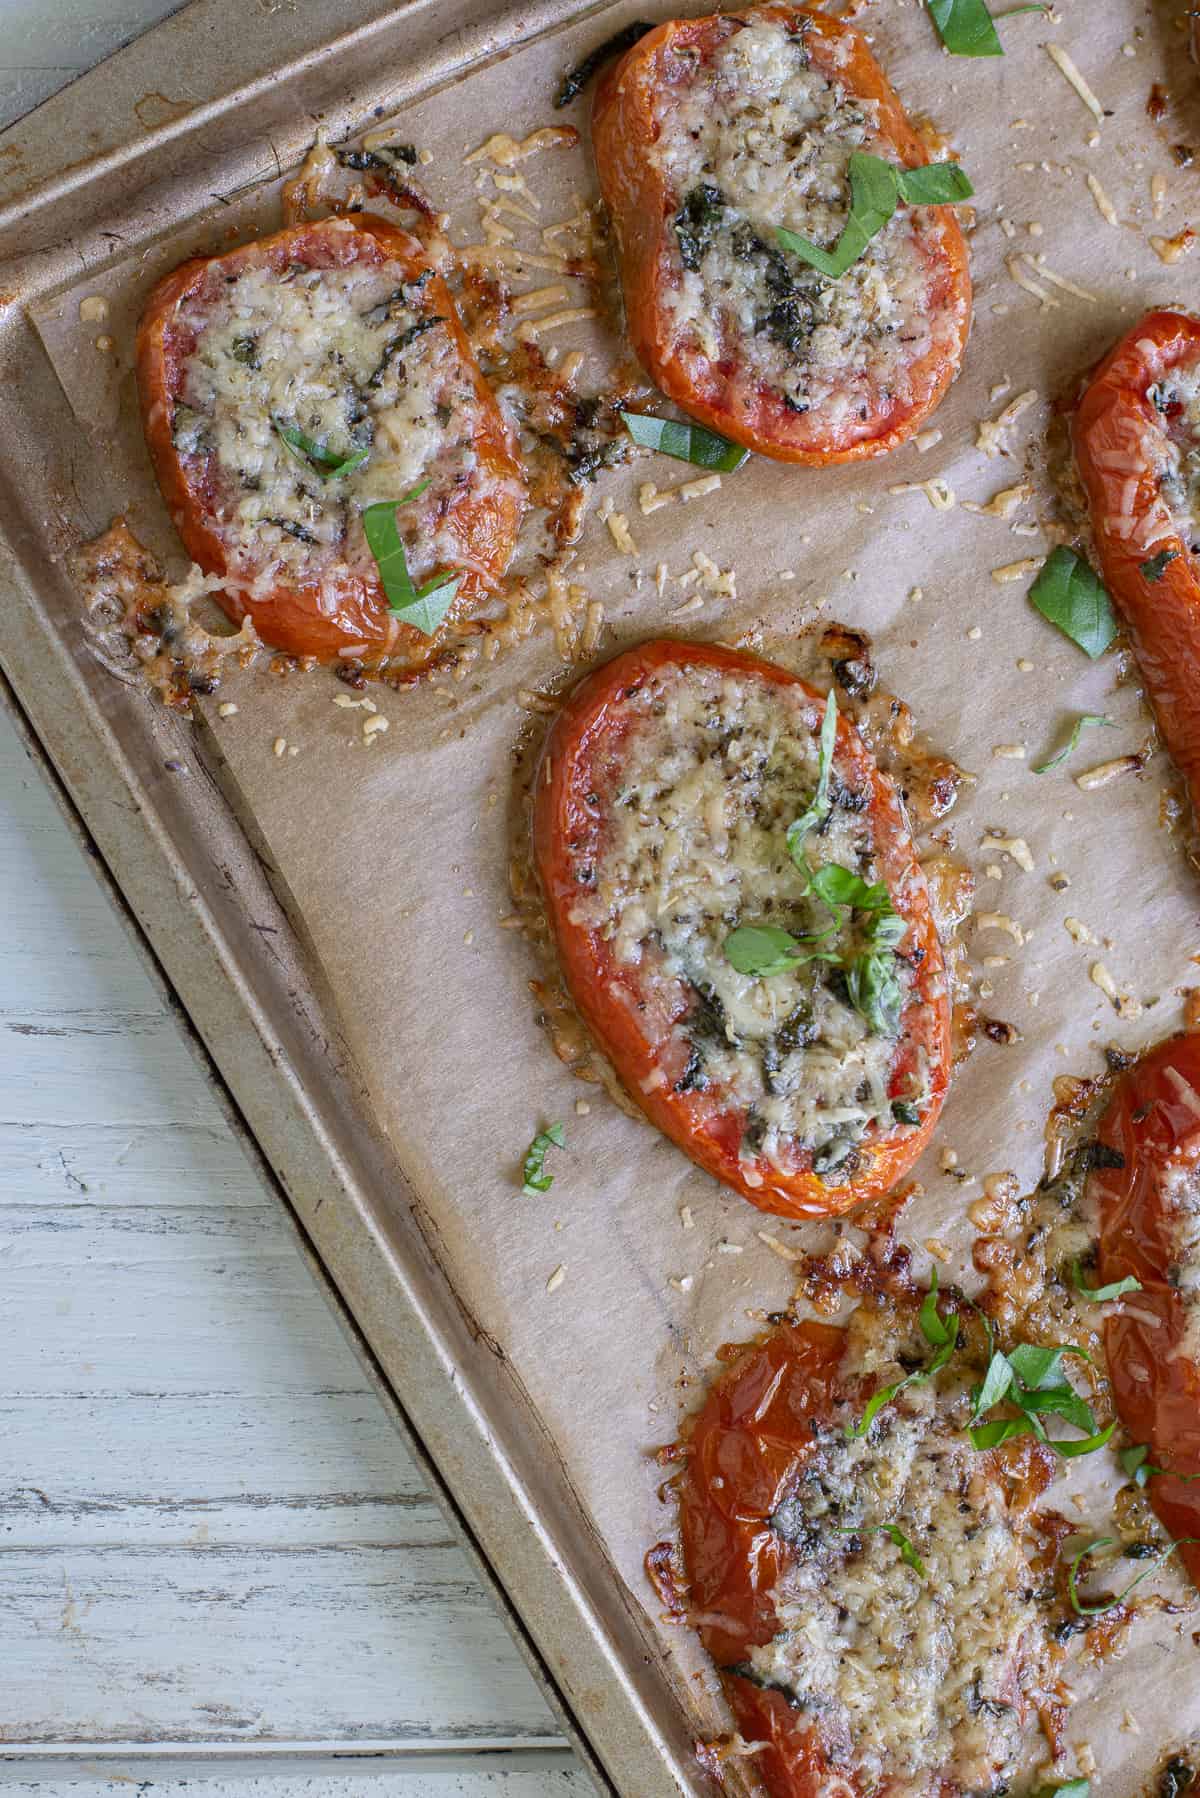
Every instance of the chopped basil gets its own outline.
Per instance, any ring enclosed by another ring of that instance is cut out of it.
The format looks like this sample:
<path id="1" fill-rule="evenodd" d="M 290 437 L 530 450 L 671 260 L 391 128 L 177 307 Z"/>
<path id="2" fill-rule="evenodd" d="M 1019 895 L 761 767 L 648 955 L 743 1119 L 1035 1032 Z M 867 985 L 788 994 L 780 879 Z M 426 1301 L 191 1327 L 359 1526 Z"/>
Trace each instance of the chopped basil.
<path id="1" fill-rule="evenodd" d="M 1200 1538 L 1173 1539 L 1154 1559 L 1151 1564 L 1140 1573 L 1115 1597 L 1108 1599 L 1103 1604 L 1091 1605 L 1083 1603 L 1079 1596 L 1077 1584 L 1081 1562 L 1104 1548 L 1116 1546 L 1115 1538 L 1097 1538 L 1085 1546 L 1071 1559 L 1068 1577 L 1068 1591 L 1072 1607 L 1078 1615 L 1088 1617 L 1101 1615 L 1121 1604 L 1135 1588 L 1159 1569 L 1176 1549 L 1200 1542 Z"/>
<path id="2" fill-rule="evenodd" d="M 523 1196 L 536 1196 L 549 1190 L 553 1183 L 553 1176 L 544 1172 L 545 1157 L 550 1147 L 565 1148 L 565 1125 L 557 1121 L 535 1136 L 526 1152 L 523 1168 L 524 1179 Z"/>
<path id="3" fill-rule="evenodd" d="M 1142 1290 L 1141 1282 L 1133 1276 L 1127 1276 L 1119 1280 L 1098 1288 L 1090 1288 L 1083 1281 L 1079 1260 L 1073 1263 L 1072 1278 L 1073 1285 L 1082 1298 L 1090 1302 L 1104 1302 Z"/>
<path id="4" fill-rule="evenodd" d="M 1140 572 L 1147 581 L 1155 583 L 1161 580 L 1166 569 L 1181 553 L 1176 550 L 1165 550 L 1158 553 L 1140 565 Z"/>
<path id="5" fill-rule="evenodd" d="M 1060 545 L 1052 552 L 1029 590 L 1029 598 L 1037 610 L 1050 622 L 1055 625 L 1091 658 L 1096 659 L 1108 648 L 1116 634 L 1117 627 L 1107 590 L 1087 562 L 1072 549 Z"/>
<path id="6" fill-rule="evenodd" d="M 835 692 L 831 687 L 827 697 L 820 735 L 817 785 L 814 796 L 803 814 L 789 825 L 786 835 L 787 848 L 794 862 L 806 874 L 811 873 L 801 847 L 804 837 L 828 818 L 831 807 L 829 791 L 837 729 L 837 708 Z"/>
<path id="7" fill-rule="evenodd" d="M 904 1001 L 904 990 L 897 975 L 895 954 L 884 952 L 861 955 L 853 960 L 845 972 L 847 992 L 852 1004 L 875 1034 L 894 1036 L 898 1030 Z"/>
<path id="8" fill-rule="evenodd" d="M 724 939 L 723 949 L 726 957 L 738 972 L 757 978 L 766 978 L 787 972 L 810 961 L 836 959 L 830 952 L 806 947 L 805 940 L 798 939 L 779 927 L 768 925 L 747 925 L 738 927 Z"/>
<path id="9" fill-rule="evenodd" d="M 904 1101 L 893 1101 L 891 1107 L 894 1121 L 913 1127 L 919 1126 L 921 1119 L 920 1109 L 914 1104 Z"/>
<path id="10" fill-rule="evenodd" d="M 1042 774 L 1059 765 L 1071 755 L 1078 745 L 1083 730 L 1088 727 L 1106 727 L 1115 728 L 1115 722 L 1105 715 L 1093 714 L 1080 714 L 1074 720 L 1069 739 L 1065 747 L 1054 756 L 1042 763 L 1033 765 L 1031 771 L 1035 774 Z"/>
<path id="11" fill-rule="evenodd" d="M 920 1309 L 919 1324 L 926 1339 L 936 1351 L 926 1367 L 909 1374 L 899 1381 L 878 1390 L 872 1395 L 859 1422 L 843 1427 L 846 1440 L 856 1440 L 866 1435 L 879 1411 L 908 1386 L 927 1381 L 947 1364 L 957 1347 L 960 1317 L 955 1313 L 943 1319 L 937 1310 L 937 1271 L 935 1267 L 930 1289 Z"/>
<path id="12" fill-rule="evenodd" d="M 725 473 L 734 472 L 749 458 L 748 450 L 699 425 L 637 413 L 622 411 L 620 415 L 630 435 L 638 444 L 702 468 Z"/>
<path id="13" fill-rule="evenodd" d="M 851 205 L 845 226 L 833 250 L 825 250 L 781 226 L 774 233 L 783 248 L 800 257 L 830 279 L 839 279 L 864 253 L 870 242 L 888 225 L 901 199 L 912 204 L 955 204 L 970 197 L 974 190 L 965 173 L 953 162 L 936 163 L 912 170 L 901 168 L 867 152 L 855 151 L 849 159 Z"/>
<path id="14" fill-rule="evenodd" d="M 885 883 L 868 883 L 851 870 L 838 863 L 828 863 L 811 875 L 810 889 L 829 906 L 844 905 L 870 911 L 884 911 L 892 913 L 890 895 Z"/>
<path id="15" fill-rule="evenodd" d="M 1061 1364 L 1068 1355 L 1091 1360 L 1086 1351 L 1074 1345 L 1041 1345 L 1020 1343 L 1007 1353 L 993 1349 L 983 1382 L 973 1395 L 973 1417 L 968 1431 L 974 1448 L 984 1452 L 1012 1438 L 1031 1433 L 1066 1459 L 1095 1451 L 1112 1438 L 1114 1423 L 1098 1430 L 1091 1408 L 1071 1385 Z M 1056 1415 L 1082 1433 L 1079 1438 L 1050 1438 L 1041 1418 Z M 1019 1417 L 981 1420 L 1001 1402 L 1011 1405 L 1020 1413 Z"/>
<path id="16" fill-rule="evenodd" d="M 926 1570 L 910 1539 L 897 1525 L 889 1523 L 871 1525 L 837 1526 L 837 1533 L 854 1536 L 859 1536 L 870 1533 L 886 1534 L 899 1550 L 903 1562 L 914 1570 L 923 1581 L 927 1578 Z"/>
<path id="17" fill-rule="evenodd" d="M 360 515 L 369 548 L 376 561 L 390 612 L 423 634 L 432 636 L 442 623 L 462 582 L 462 574 L 435 576 L 419 589 L 414 586 L 408 569 L 405 549 L 396 521 L 396 508 L 422 494 L 431 483 L 428 477 L 397 500 L 380 502 L 364 508 Z"/>
<path id="18" fill-rule="evenodd" d="M 985 0 L 927 0 L 929 13 L 944 45 L 952 54 L 973 57 L 997 56 L 1005 54 Z M 1004 16 L 1025 12 L 1045 12 L 1048 8 L 1042 4 L 1025 4 L 1011 8 Z"/>
<path id="19" fill-rule="evenodd" d="M 1079 1777 L 1066 1782 L 1046 1784 L 1036 1789 L 1030 1798 L 1089 1798 L 1090 1790 L 1090 1781 L 1085 1778 Z"/>
<path id="20" fill-rule="evenodd" d="M 297 428 L 284 425 L 276 418 L 272 418 L 273 427 L 293 456 L 319 475 L 324 480 L 339 478 L 351 472 L 365 462 L 370 453 L 370 446 L 364 447 L 343 457 L 319 444 Z"/>
<path id="21" fill-rule="evenodd" d="M 1147 1445 L 1132 1445 L 1119 1451 L 1118 1458 L 1124 1472 L 1138 1487 L 1145 1487 L 1150 1477 L 1170 1477 L 1184 1483 L 1190 1483 L 1200 1479 L 1200 1474 L 1184 1475 L 1148 1462 L 1149 1449 Z"/>

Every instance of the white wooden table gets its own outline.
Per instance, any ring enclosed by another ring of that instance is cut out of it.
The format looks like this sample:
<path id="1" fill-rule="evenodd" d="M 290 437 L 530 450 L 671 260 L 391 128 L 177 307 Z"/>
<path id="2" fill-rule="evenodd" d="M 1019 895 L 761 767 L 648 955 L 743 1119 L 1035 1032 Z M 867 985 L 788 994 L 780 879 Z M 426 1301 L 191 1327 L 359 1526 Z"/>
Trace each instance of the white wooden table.
<path id="1" fill-rule="evenodd" d="M 182 1792 L 347 1798 L 366 1789 L 402 1798 L 583 1798 L 592 1791 L 339 1332 L 273 1204 L 234 1138 L 181 1026 L 152 983 L 5 717 L 0 714 L 0 1654 L 0 1783 L 19 1793 Z M 0 125 L 172 9 L 176 0 L 0 0 Z"/>

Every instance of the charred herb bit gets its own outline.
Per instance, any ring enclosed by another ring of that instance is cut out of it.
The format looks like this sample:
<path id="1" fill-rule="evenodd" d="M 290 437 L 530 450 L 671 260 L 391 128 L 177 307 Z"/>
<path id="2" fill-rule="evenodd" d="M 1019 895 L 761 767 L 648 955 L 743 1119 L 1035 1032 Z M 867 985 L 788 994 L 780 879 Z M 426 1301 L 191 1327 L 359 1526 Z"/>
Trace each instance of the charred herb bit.
<path id="1" fill-rule="evenodd" d="M 379 364 L 367 379 L 366 386 L 368 390 L 377 390 L 386 378 L 391 365 L 395 358 L 435 325 L 444 324 L 448 321 L 441 315 L 428 314 L 420 317 L 393 338 L 385 345 Z"/>
<path id="2" fill-rule="evenodd" d="M 599 45 L 565 76 L 554 99 L 554 109 L 563 109 L 577 98 L 603 63 L 626 52 L 652 27 L 647 21 L 634 21 Z"/>
<path id="3" fill-rule="evenodd" d="M 1103 1549 L 1116 1546 L 1115 1539 L 1106 1537 L 1093 1540 L 1077 1552 L 1070 1561 L 1068 1576 L 1068 1592 L 1073 1610 L 1081 1617 L 1099 1616 L 1123 1603 L 1132 1591 L 1161 1567 L 1177 1548 L 1197 1544 L 1200 1538 L 1187 1538 L 1173 1539 L 1155 1558 L 1152 1565 L 1148 1566 L 1116 1596 L 1107 1598 L 1101 1603 L 1093 1605 L 1085 1604 L 1080 1598 L 1077 1584 L 1080 1566 L 1083 1561 Z"/>
<path id="4" fill-rule="evenodd" d="M 1157 583 L 1162 579 L 1166 569 L 1181 553 L 1177 550 L 1162 550 L 1140 565 L 1140 572 L 1147 581 Z"/>
<path id="5" fill-rule="evenodd" d="M 912 1127 L 918 1126 L 921 1121 L 921 1115 L 919 1109 L 916 1105 L 906 1101 L 893 1101 L 891 1107 L 892 1113 L 896 1122 Z"/>
<path id="6" fill-rule="evenodd" d="M 258 370 L 261 366 L 258 350 L 258 341 L 255 336 L 251 335 L 234 339 L 231 348 L 231 354 L 234 361 L 253 370 Z"/>
<path id="7" fill-rule="evenodd" d="M 721 225 L 725 208 L 725 201 L 720 189 L 712 183 L 701 183 L 687 195 L 673 221 L 679 244 L 680 257 L 685 269 L 692 271 L 698 270 Z"/>
<path id="8" fill-rule="evenodd" d="M 267 521 L 298 541 L 310 545 L 315 545 L 318 541 L 316 537 L 303 526 L 297 522 L 277 517 L 271 517 Z"/>
<path id="9" fill-rule="evenodd" d="M 565 1148 L 565 1124 L 556 1121 L 534 1137 L 525 1155 L 523 1167 L 523 1196 L 537 1196 L 549 1190 L 553 1183 L 553 1175 L 545 1173 L 544 1166 L 547 1153 L 551 1147 Z"/>
<path id="10" fill-rule="evenodd" d="M 1182 1794 L 1190 1790 L 1197 1778 L 1196 1770 L 1180 1756 L 1172 1756 L 1167 1762 L 1159 1775 L 1157 1789 L 1158 1798 L 1182 1798 Z"/>

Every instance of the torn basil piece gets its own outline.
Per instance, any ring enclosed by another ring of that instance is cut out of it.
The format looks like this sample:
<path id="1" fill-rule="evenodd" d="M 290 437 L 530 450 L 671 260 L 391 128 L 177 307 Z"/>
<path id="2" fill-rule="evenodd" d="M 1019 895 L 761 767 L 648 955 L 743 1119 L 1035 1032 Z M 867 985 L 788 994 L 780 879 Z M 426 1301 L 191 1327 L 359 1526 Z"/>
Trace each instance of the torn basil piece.
<path id="1" fill-rule="evenodd" d="M 419 589 L 414 586 L 408 567 L 405 549 L 396 520 L 396 507 L 419 496 L 431 483 L 426 479 L 397 500 L 379 502 L 363 509 L 360 515 L 367 542 L 378 568 L 389 612 L 428 637 L 434 635 L 444 619 L 462 583 L 462 573 L 436 576 Z"/>
<path id="2" fill-rule="evenodd" d="M 914 169 L 901 168 L 864 151 L 851 154 L 848 167 L 851 195 L 850 213 L 837 244 L 830 251 L 783 227 L 775 228 L 779 244 L 831 279 L 839 279 L 863 255 L 870 242 L 888 225 L 901 199 L 910 204 L 943 205 L 959 203 L 974 194 L 972 184 L 956 162 L 938 162 Z"/>
<path id="3" fill-rule="evenodd" d="M 1106 588 L 1087 562 L 1073 550 L 1060 545 L 1052 552 L 1029 590 L 1029 599 L 1039 612 L 1066 635 L 1092 659 L 1097 659 L 1109 647 L 1117 633 L 1117 625 Z"/>
<path id="4" fill-rule="evenodd" d="M 282 441 L 295 458 L 325 480 L 339 478 L 351 472 L 363 464 L 370 454 L 370 446 L 362 448 L 343 457 L 319 444 L 297 428 L 285 425 L 277 418 L 272 418 L 272 425 Z"/>
<path id="5" fill-rule="evenodd" d="M 631 437 L 640 445 L 713 472 L 735 472 L 748 458 L 750 452 L 702 426 L 644 414 L 622 411 L 620 416 Z"/>

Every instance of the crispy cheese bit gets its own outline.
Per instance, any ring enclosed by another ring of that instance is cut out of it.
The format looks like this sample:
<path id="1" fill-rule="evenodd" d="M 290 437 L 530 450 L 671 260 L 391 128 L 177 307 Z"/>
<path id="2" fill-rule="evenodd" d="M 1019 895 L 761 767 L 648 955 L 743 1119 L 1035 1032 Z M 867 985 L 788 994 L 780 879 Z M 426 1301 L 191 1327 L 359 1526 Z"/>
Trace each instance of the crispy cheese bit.
<path id="1" fill-rule="evenodd" d="M 1097 303 L 1097 296 L 1066 277 L 1059 274 L 1048 266 L 1043 255 L 1032 259 L 1026 252 L 1023 258 L 1026 267 L 1039 278 L 1048 282 L 1063 291 L 1088 303 Z"/>
<path id="2" fill-rule="evenodd" d="M 1083 790 L 1088 791 L 1102 787 L 1127 774 L 1139 772 L 1144 764 L 1138 755 L 1130 753 L 1093 767 L 1074 777 L 1076 785 Z"/>
<path id="3" fill-rule="evenodd" d="M 671 610 L 669 616 L 674 619 L 682 618 L 692 615 L 698 611 L 702 610 L 705 602 L 700 595 L 693 595 Z"/>
<path id="4" fill-rule="evenodd" d="M 1099 939 L 1082 920 L 1074 916 L 1067 916 L 1064 920 L 1064 927 L 1075 943 L 1083 945 L 1098 945 Z"/>
<path id="5" fill-rule="evenodd" d="M 924 454 L 934 448 L 944 438 L 941 429 L 932 428 L 920 432 L 914 437 L 913 441 L 919 453 Z"/>
<path id="6" fill-rule="evenodd" d="M 999 491 L 985 504 L 969 501 L 961 501 L 963 509 L 980 515 L 995 517 L 1006 520 L 1033 496 L 1034 489 L 1031 482 L 1024 480 L 1017 484 Z"/>
<path id="7" fill-rule="evenodd" d="M 596 307 L 586 305 L 566 308 L 533 321 L 527 321 L 518 328 L 517 335 L 522 341 L 535 341 L 543 332 L 597 317 Z"/>
<path id="8" fill-rule="evenodd" d="M 542 203 L 536 196 L 523 175 L 509 173 L 497 172 L 492 177 L 496 187 L 500 192 L 521 194 L 535 211 L 542 210 Z"/>
<path id="9" fill-rule="evenodd" d="M 893 484 L 886 489 L 890 495 L 899 496 L 915 493 L 923 493 L 936 511 L 945 512 L 953 509 L 957 502 L 954 492 L 943 478 L 935 477 L 923 482 L 910 482 Z"/>
<path id="10" fill-rule="evenodd" d="M 362 727 L 362 733 L 364 740 L 369 740 L 378 733 L 386 732 L 389 728 L 389 722 L 387 718 L 377 714 L 364 719 Z"/>
<path id="11" fill-rule="evenodd" d="M 281 736 L 275 739 L 272 746 L 272 753 L 277 758 L 282 758 L 286 751 L 287 746 L 286 739 Z"/>
<path id="12" fill-rule="evenodd" d="M 1113 227 L 1119 227 L 1119 219 L 1114 205 L 1100 182 L 1093 173 L 1088 172 L 1086 176 L 1087 185 L 1097 208 L 1105 222 Z"/>
<path id="13" fill-rule="evenodd" d="M 590 656 L 597 648 L 605 617 L 605 613 L 603 603 L 595 599 L 587 601 L 583 628 L 580 639 L 580 656 Z M 573 586 L 572 593 L 577 590 Z"/>
<path id="14" fill-rule="evenodd" d="M 656 565 L 655 574 L 655 586 L 658 597 L 663 599 L 666 584 L 671 578 L 667 563 L 661 561 Z"/>
<path id="15" fill-rule="evenodd" d="M 559 711 L 559 702 L 551 696 L 542 694 L 532 689 L 518 688 L 516 695 L 517 703 L 525 710 L 548 714 Z"/>
<path id="16" fill-rule="evenodd" d="M 976 930 L 986 930 L 993 929 L 1002 931 L 1009 935 L 1018 946 L 1024 946 L 1026 937 L 1020 925 L 1008 914 L 986 911 L 981 911 L 974 914 L 974 922 Z"/>
<path id="17" fill-rule="evenodd" d="M 682 483 L 678 489 L 681 500 L 685 503 L 704 497 L 720 489 L 722 484 L 721 476 L 717 471 Z"/>
<path id="18" fill-rule="evenodd" d="M 1005 759 L 1024 760 L 1026 756 L 1026 745 L 1022 743 L 1015 744 L 1002 744 L 994 745 L 991 752 L 994 758 Z"/>
<path id="19" fill-rule="evenodd" d="M 976 447 L 989 456 L 1005 453 L 1007 447 L 1004 440 L 1009 428 L 1039 399 L 1036 390 L 1027 390 L 1009 402 L 994 420 L 980 420 L 977 432 Z"/>
<path id="20" fill-rule="evenodd" d="M 546 1282 L 545 1289 L 547 1293 L 553 1293 L 561 1287 L 566 1277 L 566 1269 L 564 1264 L 560 1264 L 551 1274 Z"/>
<path id="21" fill-rule="evenodd" d="M 1161 262 L 1171 267 L 1190 251 L 1195 241 L 1195 233 L 1190 226 L 1185 228 L 1171 238 L 1154 235 L 1150 236 L 1149 243 Z"/>
<path id="22" fill-rule="evenodd" d="M 802 1251 L 791 1248 L 768 1232 L 760 1230 L 755 1232 L 759 1240 L 770 1249 L 773 1254 L 787 1262 L 794 1262 L 802 1258 Z"/>
<path id="23" fill-rule="evenodd" d="M 636 556 L 637 552 L 636 545 L 630 532 L 626 515 L 615 510 L 610 512 L 603 518 L 615 545 L 624 555 Z"/>
<path id="24" fill-rule="evenodd" d="M 639 485 L 638 498 L 639 508 L 643 516 L 649 516 L 657 510 L 676 502 L 679 496 L 678 489 L 659 490 L 654 482 L 646 482 Z"/>
<path id="25" fill-rule="evenodd" d="M 680 1209 L 679 1214 L 681 1226 L 684 1230 L 691 1230 L 694 1226 L 694 1217 L 691 1207 L 687 1205 L 683 1205 Z"/>
<path id="26" fill-rule="evenodd" d="M 1025 872 L 1033 872 L 1035 867 L 1034 859 L 1025 839 L 1021 837 L 1009 838 L 991 832 L 981 839 L 982 848 L 1006 855 Z"/>
<path id="27" fill-rule="evenodd" d="M 675 1290 L 685 1294 L 692 1289 L 694 1282 L 692 1275 L 672 1276 L 668 1278 L 668 1285 Z"/>
<path id="28" fill-rule="evenodd" d="M 463 246 L 457 253 L 459 261 L 472 266 L 506 268 L 520 274 L 530 269 L 547 271 L 561 274 L 569 274 L 568 258 L 557 253 L 536 253 L 515 245 L 481 243 Z"/>
<path id="29" fill-rule="evenodd" d="M 991 577 L 997 584 L 1004 584 L 1022 580 L 1035 574 L 1043 565 L 1045 557 L 1030 557 L 1000 566 L 991 570 Z"/>
<path id="30" fill-rule="evenodd" d="M 514 316 L 520 316 L 552 305 L 559 306 L 568 301 L 570 296 L 566 287 L 561 284 L 551 284 L 529 291 L 514 298 L 511 303 L 511 310 Z"/>
<path id="31" fill-rule="evenodd" d="M 1032 296 L 1038 299 L 1044 309 L 1057 308 L 1062 304 L 1027 272 L 1022 258 L 1017 255 L 1006 257 L 1006 267 L 1010 276 L 1017 285 Z"/>
<path id="32" fill-rule="evenodd" d="M 578 144 L 579 133 L 572 127 L 543 127 L 519 141 L 506 133 L 494 134 L 463 159 L 466 164 L 487 160 L 502 168 L 508 168 L 534 154 L 548 148 Z"/>
<path id="33" fill-rule="evenodd" d="M 1159 171 L 1152 175 L 1150 184 L 1152 215 L 1155 221 L 1161 220 L 1165 209 L 1168 191 L 1166 177 Z"/>
<path id="34" fill-rule="evenodd" d="M 705 552 L 697 550 L 692 555 L 693 577 L 699 577 L 706 590 L 717 598 L 736 599 L 736 578 L 733 569 L 723 570 Z"/>
<path id="35" fill-rule="evenodd" d="M 1141 1013 L 1142 1007 L 1130 994 L 1120 994 L 1111 974 L 1103 962 L 1098 961 L 1093 963 L 1089 971 L 1089 977 L 1092 982 L 1109 1000 L 1118 1016 L 1124 1019 L 1137 1017 Z"/>
<path id="36" fill-rule="evenodd" d="M 239 709 L 236 703 L 230 702 L 223 702 L 218 706 L 217 711 L 219 717 L 224 718 L 228 718 L 238 714 Z"/>
<path id="37" fill-rule="evenodd" d="M 1105 115 L 1102 105 L 1068 53 L 1055 43 L 1047 43 L 1045 47 L 1048 55 L 1098 123 L 1102 123 Z"/>

